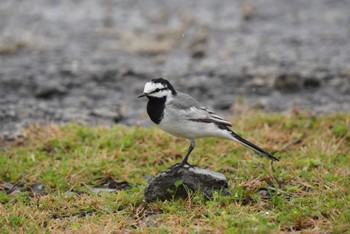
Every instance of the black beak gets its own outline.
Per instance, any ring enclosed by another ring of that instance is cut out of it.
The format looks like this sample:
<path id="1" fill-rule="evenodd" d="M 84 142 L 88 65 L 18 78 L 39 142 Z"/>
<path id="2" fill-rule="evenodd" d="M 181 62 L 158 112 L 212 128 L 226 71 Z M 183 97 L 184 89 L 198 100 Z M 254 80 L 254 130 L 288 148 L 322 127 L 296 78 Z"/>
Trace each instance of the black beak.
<path id="1" fill-rule="evenodd" d="M 147 96 L 147 95 L 148 94 L 144 93 L 140 95 L 136 98 L 141 98 Z"/>

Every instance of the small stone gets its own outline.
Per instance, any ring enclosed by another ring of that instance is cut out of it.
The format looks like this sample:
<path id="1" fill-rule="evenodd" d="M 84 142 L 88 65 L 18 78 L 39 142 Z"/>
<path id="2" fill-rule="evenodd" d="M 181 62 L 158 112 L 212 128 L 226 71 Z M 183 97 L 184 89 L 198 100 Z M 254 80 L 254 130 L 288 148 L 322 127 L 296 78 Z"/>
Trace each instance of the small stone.
<path id="1" fill-rule="evenodd" d="M 216 109 L 214 110 L 229 110 L 232 106 L 234 103 L 234 97 L 231 95 L 221 95 L 223 96 L 219 96 L 216 100 L 213 107 Z"/>
<path id="2" fill-rule="evenodd" d="M 344 82 L 342 81 L 344 80 L 338 77 L 334 77 L 334 78 L 330 80 L 328 84 L 333 87 L 336 88 L 342 87 L 342 86 Z"/>
<path id="3" fill-rule="evenodd" d="M 115 118 L 116 114 L 115 112 L 114 114 L 114 112 L 107 109 L 103 109 L 102 108 L 98 109 L 93 109 L 90 113 L 90 115 L 94 116 L 108 119 L 112 119 Z"/>
<path id="4" fill-rule="evenodd" d="M 115 193 L 121 190 L 126 190 L 131 189 L 131 185 L 129 185 L 129 183 L 125 181 L 119 181 L 115 179 L 112 177 L 108 177 L 103 179 L 102 178 L 101 185 L 98 187 L 96 187 L 90 188 L 90 191 L 94 193 Z"/>
<path id="5" fill-rule="evenodd" d="M 62 96 L 66 94 L 67 93 L 67 89 L 63 86 L 61 84 L 57 84 L 53 82 L 47 84 L 39 86 L 37 90 L 35 92 L 35 97 L 38 98 L 45 99 L 49 99 L 58 96 Z"/>
<path id="6" fill-rule="evenodd" d="M 320 87 L 321 85 L 320 79 L 319 81 L 316 77 L 307 77 L 309 78 L 305 78 L 303 82 L 303 85 L 305 89 L 315 89 Z"/>
<path id="7" fill-rule="evenodd" d="M 267 95 L 271 93 L 271 88 L 268 83 L 268 80 L 263 78 L 257 77 L 256 77 L 245 84 L 243 88 L 245 89 L 245 93 L 249 94 L 260 95 Z"/>
<path id="8" fill-rule="evenodd" d="M 93 193 L 113 193 L 117 192 L 117 189 L 105 188 L 92 188 L 89 190 Z"/>
<path id="9" fill-rule="evenodd" d="M 1 132 L 0 133 L 0 140 L 4 141 L 5 142 L 13 142 L 22 138 L 23 138 L 23 134 L 20 129 L 21 128 L 20 126 L 16 128 L 9 128 L 8 130 L 4 130 Z"/>
<path id="10" fill-rule="evenodd" d="M 205 47 L 203 46 L 198 46 L 194 49 L 193 50 L 191 54 L 191 57 L 197 59 L 201 59 L 206 56 L 206 54 Z"/>
<path id="11" fill-rule="evenodd" d="M 231 194 L 228 188 L 228 184 L 227 180 L 223 174 L 204 169 L 197 168 L 193 168 L 188 166 L 184 166 L 176 172 L 171 168 L 166 171 L 159 174 L 150 181 L 149 186 L 145 190 L 144 194 L 146 202 L 152 202 L 158 200 L 164 201 L 165 200 L 177 199 L 181 198 L 184 199 L 188 197 L 190 192 L 198 192 L 202 193 L 206 199 L 212 199 L 214 192 L 218 191 L 221 195 L 226 196 Z"/>
<path id="12" fill-rule="evenodd" d="M 265 189 L 260 189 L 257 193 L 262 200 L 269 200 L 270 198 L 270 193 Z"/>
<path id="13" fill-rule="evenodd" d="M 79 194 L 75 192 L 71 191 L 66 191 L 64 194 L 65 196 L 70 197 L 78 196 Z"/>
<path id="14" fill-rule="evenodd" d="M 300 83 L 301 79 L 302 78 L 298 75 L 288 74 L 283 74 L 275 78 L 274 87 L 278 90 L 287 93 L 291 93 L 300 91 L 301 87 Z"/>
<path id="15" fill-rule="evenodd" d="M 44 185 L 39 183 L 36 183 L 30 186 L 30 190 L 32 191 L 34 197 L 35 196 L 41 196 L 45 194 L 46 194 L 45 186 Z"/>
<path id="16" fill-rule="evenodd" d="M 7 183 L 9 182 L 5 182 L 1 184 L 0 185 L 0 190 L 5 190 L 7 194 L 13 195 L 16 194 L 21 193 L 21 188 L 18 187 L 17 184 Z"/>
<path id="17" fill-rule="evenodd" d="M 103 185 L 104 188 L 107 188 L 119 190 L 128 190 L 132 188 L 130 184 L 128 182 L 124 181 L 116 181 L 116 180 L 112 178 L 108 178 Z"/>

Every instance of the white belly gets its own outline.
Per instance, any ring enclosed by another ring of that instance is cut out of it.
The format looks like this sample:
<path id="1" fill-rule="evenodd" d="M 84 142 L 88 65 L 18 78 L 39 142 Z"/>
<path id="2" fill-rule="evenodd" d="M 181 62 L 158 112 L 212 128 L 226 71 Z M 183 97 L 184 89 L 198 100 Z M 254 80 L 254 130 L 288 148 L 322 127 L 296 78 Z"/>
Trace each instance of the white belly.
<path id="1" fill-rule="evenodd" d="M 231 135 L 225 130 L 220 129 L 213 123 L 209 123 L 199 122 L 188 120 L 184 117 L 180 115 L 173 114 L 169 115 L 165 110 L 164 115 L 162 120 L 158 126 L 163 130 L 175 136 L 183 138 L 192 139 L 207 137 L 217 137 L 229 139 L 232 139 Z"/>

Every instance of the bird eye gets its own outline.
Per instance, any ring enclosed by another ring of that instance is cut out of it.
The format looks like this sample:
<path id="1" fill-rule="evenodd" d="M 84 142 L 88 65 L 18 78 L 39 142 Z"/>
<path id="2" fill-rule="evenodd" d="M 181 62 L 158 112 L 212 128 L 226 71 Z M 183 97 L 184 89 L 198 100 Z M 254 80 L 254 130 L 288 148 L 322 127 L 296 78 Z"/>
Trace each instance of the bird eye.
<path id="1" fill-rule="evenodd" d="M 157 89 L 156 88 L 154 92 L 157 92 L 161 90 L 158 88 Z"/>

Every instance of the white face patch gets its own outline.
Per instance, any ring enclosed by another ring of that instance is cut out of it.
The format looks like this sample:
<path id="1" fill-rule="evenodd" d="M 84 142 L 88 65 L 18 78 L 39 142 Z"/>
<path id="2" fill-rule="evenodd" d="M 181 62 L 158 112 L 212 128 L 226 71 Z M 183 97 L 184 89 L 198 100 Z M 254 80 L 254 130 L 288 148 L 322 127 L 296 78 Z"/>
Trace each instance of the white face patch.
<path id="1" fill-rule="evenodd" d="M 166 86 L 160 83 L 147 82 L 145 85 L 143 93 L 148 94 L 150 95 L 148 96 L 161 98 L 166 96 L 170 96 L 171 92 L 171 90 L 167 89 L 163 89 L 167 87 Z M 157 92 L 153 92 L 158 89 L 161 90 Z"/>
<path id="2" fill-rule="evenodd" d="M 156 90 L 157 89 L 162 89 L 166 87 L 163 84 L 159 83 L 147 82 L 145 85 L 144 90 L 143 92 L 147 94 L 152 92 Z"/>

